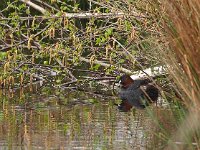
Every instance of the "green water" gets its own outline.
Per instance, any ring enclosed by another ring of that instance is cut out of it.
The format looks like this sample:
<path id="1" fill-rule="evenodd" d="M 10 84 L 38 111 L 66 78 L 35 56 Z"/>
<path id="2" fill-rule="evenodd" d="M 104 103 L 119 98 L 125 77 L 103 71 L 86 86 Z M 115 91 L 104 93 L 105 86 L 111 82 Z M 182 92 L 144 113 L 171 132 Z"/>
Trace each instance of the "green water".
<path id="1" fill-rule="evenodd" d="M 34 150 L 41 149 L 48 149 L 59 150 L 65 149 L 70 150 L 81 149 L 93 149 L 97 150 L 108 149 L 118 150 L 129 149 L 150 149 L 153 147 L 159 147 L 158 143 L 162 148 L 162 143 L 159 142 L 156 137 L 158 136 L 160 131 L 159 127 L 155 126 L 155 122 L 149 114 L 147 110 L 136 110 L 134 109 L 130 112 L 125 113 L 118 110 L 114 103 L 119 98 L 112 96 L 113 97 L 98 95 L 94 95 L 79 91 L 66 89 L 62 91 L 53 89 L 48 91 L 50 92 L 41 93 L 28 92 L 24 90 L 15 91 L 14 93 L 2 91 L 0 93 L 0 149 L 30 149 Z M 162 114 L 166 114 L 166 110 L 162 108 L 150 107 L 150 109 L 156 109 L 156 112 L 162 116 Z M 169 120 L 169 130 L 172 130 Z"/>

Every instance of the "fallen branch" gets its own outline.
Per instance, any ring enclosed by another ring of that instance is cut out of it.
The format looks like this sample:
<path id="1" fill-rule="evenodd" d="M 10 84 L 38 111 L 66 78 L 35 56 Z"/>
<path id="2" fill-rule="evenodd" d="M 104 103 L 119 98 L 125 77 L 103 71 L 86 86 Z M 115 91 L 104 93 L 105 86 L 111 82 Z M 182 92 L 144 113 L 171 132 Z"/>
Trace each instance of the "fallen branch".
<path id="1" fill-rule="evenodd" d="M 155 66 L 157 67 L 153 67 L 138 71 L 133 72 L 131 76 L 132 79 L 147 78 L 150 76 L 151 77 L 156 77 L 160 76 L 167 75 L 166 70 L 163 66 Z"/>
<path id="2" fill-rule="evenodd" d="M 93 63 L 96 64 L 100 64 L 101 66 L 108 67 L 115 67 L 116 69 L 116 66 L 102 62 L 103 61 L 94 60 Z M 128 74 L 131 74 L 132 72 L 132 71 L 125 68 L 119 67 L 121 68 L 117 68 L 118 70 Z M 90 60 L 83 57 L 80 57 L 80 60 L 85 62 L 90 63 Z"/>
<path id="3" fill-rule="evenodd" d="M 162 66 L 155 66 L 157 67 L 148 68 L 141 71 L 142 70 L 136 71 L 132 71 L 125 68 L 119 67 L 121 68 L 117 68 L 120 71 L 124 73 L 131 74 L 131 78 L 136 79 L 142 78 L 155 77 L 162 76 L 167 74 L 165 68 Z M 116 66 L 102 62 L 103 61 L 94 60 L 93 64 L 94 62 L 94 64 L 98 64 L 105 67 L 114 67 L 116 68 Z M 83 57 L 80 57 L 80 60 L 85 62 L 90 63 L 90 60 Z"/>
<path id="4" fill-rule="evenodd" d="M 39 11 L 43 14 L 47 13 L 49 11 L 47 11 L 43 8 L 38 5 L 37 5 L 29 0 L 20 0 L 20 1 L 25 3 L 35 9 Z"/>

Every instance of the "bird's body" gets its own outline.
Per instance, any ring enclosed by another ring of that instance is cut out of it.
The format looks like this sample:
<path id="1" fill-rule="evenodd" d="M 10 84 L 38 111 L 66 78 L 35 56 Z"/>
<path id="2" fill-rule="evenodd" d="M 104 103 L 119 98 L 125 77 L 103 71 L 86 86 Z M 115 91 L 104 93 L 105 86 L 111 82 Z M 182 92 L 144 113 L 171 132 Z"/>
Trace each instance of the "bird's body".
<path id="1" fill-rule="evenodd" d="M 158 90 L 154 85 L 149 82 L 152 82 L 148 79 L 134 80 L 129 76 L 127 75 L 123 75 L 120 79 L 121 87 L 119 94 L 120 97 L 122 101 L 118 108 L 123 111 L 128 111 L 133 107 L 140 108 L 144 108 L 150 104 L 148 103 L 151 103 L 155 101 L 157 101 L 158 95 Z"/>

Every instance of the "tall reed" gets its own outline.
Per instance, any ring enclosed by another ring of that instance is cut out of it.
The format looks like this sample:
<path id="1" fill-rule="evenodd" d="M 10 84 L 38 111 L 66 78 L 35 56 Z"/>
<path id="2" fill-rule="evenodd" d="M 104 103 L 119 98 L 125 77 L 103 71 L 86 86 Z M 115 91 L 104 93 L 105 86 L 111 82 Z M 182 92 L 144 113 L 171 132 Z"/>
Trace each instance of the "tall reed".
<path id="1" fill-rule="evenodd" d="M 176 134 L 172 138 L 170 143 L 167 149 L 182 149 L 194 147 L 200 148 L 199 142 L 200 136 L 199 130 L 200 128 L 200 65 L 200 4 L 198 0 L 175 0 L 177 1 L 169 0 L 163 0 L 159 5 L 162 9 L 162 13 L 164 25 L 165 32 L 164 41 L 170 47 L 168 48 L 162 49 L 161 54 L 163 56 L 163 60 L 166 65 L 171 76 L 174 80 L 177 86 L 177 90 L 181 93 L 181 98 L 188 109 L 189 113 L 186 118 L 180 126 Z M 181 143 L 179 145 L 176 143 Z"/>

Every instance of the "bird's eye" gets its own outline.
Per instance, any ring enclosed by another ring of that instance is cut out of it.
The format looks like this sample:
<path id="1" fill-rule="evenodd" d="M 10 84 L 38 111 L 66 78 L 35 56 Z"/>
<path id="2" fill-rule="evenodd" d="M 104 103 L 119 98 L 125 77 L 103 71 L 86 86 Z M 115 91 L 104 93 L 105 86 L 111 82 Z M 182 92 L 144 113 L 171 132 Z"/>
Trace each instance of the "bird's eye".
<path id="1" fill-rule="evenodd" d="M 120 81 L 119 79 L 119 84 L 123 85 L 121 84 L 123 84 L 121 79 Z"/>

